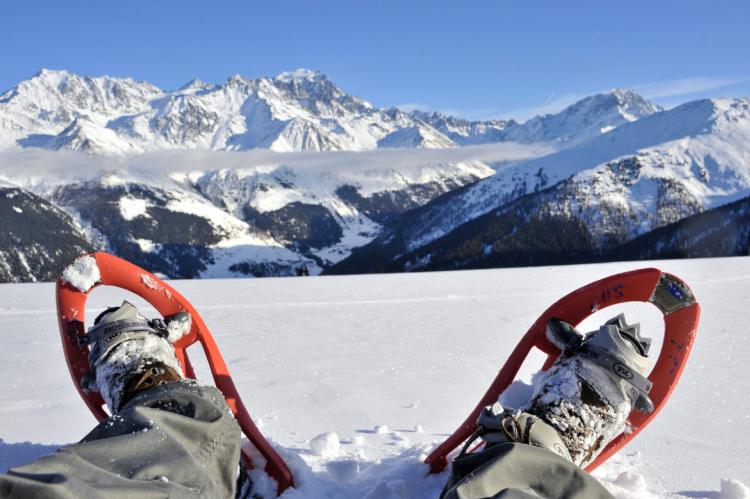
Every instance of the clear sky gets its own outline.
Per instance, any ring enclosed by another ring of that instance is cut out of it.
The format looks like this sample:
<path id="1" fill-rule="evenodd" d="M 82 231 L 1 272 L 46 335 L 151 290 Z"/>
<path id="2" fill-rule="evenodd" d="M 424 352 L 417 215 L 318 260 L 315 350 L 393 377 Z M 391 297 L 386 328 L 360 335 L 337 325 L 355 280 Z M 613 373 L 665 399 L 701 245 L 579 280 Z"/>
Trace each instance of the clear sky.
<path id="1" fill-rule="evenodd" d="M 5 91 L 42 68 L 65 69 L 92 77 L 105 74 L 147 80 L 164 89 L 175 89 L 195 77 L 217 83 L 236 73 L 247 77 L 270 76 L 300 67 L 321 70 L 346 91 L 382 106 L 416 107 L 439 110 L 473 118 L 506 117 L 525 118 L 534 113 L 555 111 L 579 97 L 615 87 L 632 87 L 659 103 L 669 106 L 703 96 L 750 96 L 750 1 L 723 1 L 598 1 L 360 0 L 192 1 L 188 0 L 68 1 L 17 0 L 0 3 L 0 91 Z"/>

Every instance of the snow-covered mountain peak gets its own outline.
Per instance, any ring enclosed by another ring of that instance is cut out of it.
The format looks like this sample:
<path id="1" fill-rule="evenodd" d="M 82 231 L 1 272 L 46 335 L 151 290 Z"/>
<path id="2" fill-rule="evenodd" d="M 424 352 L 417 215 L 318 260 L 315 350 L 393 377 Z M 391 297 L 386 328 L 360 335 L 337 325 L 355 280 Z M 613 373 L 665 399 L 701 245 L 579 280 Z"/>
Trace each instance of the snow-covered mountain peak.
<path id="1" fill-rule="evenodd" d="M 548 120 L 555 117 L 565 121 L 569 124 L 587 124 L 594 123 L 605 117 L 618 116 L 625 121 L 633 121 L 658 112 L 662 111 L 661 107 L 655 105 L 632 90 L 626 89 L 615 89 L 610 92 L 600 93 L 584 98 L 569 106 L 556 115 L 547 115 L 530 120 Z"/>
<path id="2" fill-rule="evenodd" d="M 53 98 L 72 104 L 77 104 L 81 107 L 88 105 L 94 110 L 98 110 L 108 105 L 112 108 L 116 106 L 130 106 L 134 100 L 144 100 L 163 93 L 159 88 L 147 82 L 134 80 L 128 77 L 124 78 L 107 76 L 91 77 L 78 75 L 65 70 L 42 69 L 29 79 L 21 82 L 15 87 L 14 97 L 19 99 L 39 97 L 45 97 L 48 102 Z M 39 102 L 42 107 L 46 102 Z"/>
<path id="3" fill-rule="evenodd" d="M 742 127 L 744 131 L 750 132 L 750 97 L 744 97 L 740 98 L 727 98 L 711 99 L 707 101 L 714 108 L 714 129 L 726 129 L 736 127 L 741 123 L 746 123 L 745 127 Z M 705 102 L 701 105 L 708 105 Z M 700 103 L 705 101 L 696 101 Z"/>
<path id="4" fill-rule="evenodd" d="M 456 144 L 447 137 L 431 126 L 427 125 L 415 125 L 410 127 L 402 128 L 386 136 L 378 142 L 378 147 L 389 148 L 441 148 L 454 147 Z"/>
<path id="5" fill-rule="evenodd" d="M 94 155 L 110 154 L 114 152 L 118 154 L 124 154 L 136 152 L 131 145 L 121 140 L 114 131 L 107 128 L 98 127 L 96 123 L 86 116 L 81 116 L 73 121 L 70 125 L 57 135 L 48 139 L 46 147 L 50 149 L 76 151 Z"/>
<path id="6" fill-rule="evenodd" d="M 226 79 L 225 87 L 246 88 L 252 85 L 252 80 L 247 79 L 239 74 L 235 74 Z"/>
<path id="7" fill-rule="evenodd" d="M 196 79 L 173 91 L 164 91 L 148 83 L 126 78 L 81 76 L 62 70 L 44 70 L 0 96 L 0 149 L 9 147 L 82 148 L 88 153 L 117 154 L 179 148 L 187 149 L 237 150 L 261 148 L 283 151 L 326 150 L 367 150 L 379 147 L 420 147 L 437 148 L 508 141 L 525 143 L 550 142 L 568 147 L 655 112 L 659 109 L 632 91 L 620 89 L 584 99 L 557 114 L 534 118 L 523 124 L 502 120 L 472 121 L 439 113 L 376 108 L 365 100 L 345 92 L 321 72 L 299 69 L 274 76 L 252 79 L 234 74 L 222 84 L 209 84 Z M 83 128 L 79 122 L 70 128 L 79 119 L 88 120 Z"/>
<path id="8" fill-rule="evenodd" d="M 281 82 L 288 83 L 292 81 L 298 81 L 302 80 L 313 81 L 327 80 L 327 77 L 322 73 L 320 71 L 303 68 L 299 68 L 293 71 L 282 72 L 273 79 Z"/>
<path id="9" fill-rule="evenodd" d="M 361 114 L 369 113 L 373 108 L 371 104 L 363 99 L 351 95 L 343 91 L 322 73 L 304 69 L 300 69 L 292 72 L 283 73 L 272 80 L 274 85 L 300 104 L 304 108 L 314 113 L 326 115 L 332 112 L 334 116 L 345 112 Z M 339 110 L 331 109 L 331 105 L 340 106 Z"/>
<path id="10" fill-rule="evenodd" d="M 506 139 L 523 143 L 540 142 L 552 142 L 570 145 L 583 142 L 622 125 L 662 111 L 660 107 L 655 105 L 632 90 L 616 89 L 610 92 L 596 94 L 580 100 L 569 106 L 558 113 L 535 117 L 519 125 L 507 126 Z"/>
<path id="11" fill-rule="evenodd" d="M 217 88 L 217 85 L 210 83 L 204 82 L 198 78 L 194 78 L 187 83 L 181 87 L 175 92 L 180 93 L 189 93 L 197 91 L 205 90 L 209 90 Z"/>
<path id="12" fill-rule="evenodd" d="M 620 114 L 629 121 L 634 121 L 643 117 L 659 112 L 663 110 L 660 106 L 656 105 L 633 90 L 629 89 L 617 88 L 610 92 L 596 95 L 603 104 L 616 105 Z"/>

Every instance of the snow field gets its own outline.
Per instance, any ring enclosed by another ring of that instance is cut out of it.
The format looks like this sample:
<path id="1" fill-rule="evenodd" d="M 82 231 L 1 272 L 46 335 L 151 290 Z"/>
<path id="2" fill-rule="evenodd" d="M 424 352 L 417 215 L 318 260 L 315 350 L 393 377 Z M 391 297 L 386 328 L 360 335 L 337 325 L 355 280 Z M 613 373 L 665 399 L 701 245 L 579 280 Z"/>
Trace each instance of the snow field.
<path id="1" fill-rule="evenodd" d="M 172 281 L 173 285 L 194 304 L 213 331 L 249 411 L 294 470 L 297 488 L 286 493 L 283 498 L 432 498 L 440 492 L 446 476 L 427 476 L 422 461 L 433 446 L 456 428 L 479 399 L 520 337 L 545 308 L 572 289 L 609 274 L 652 265 L 677 275 L 689 282 L 702 306 L 701 324 L 690 361 L 672 399 L 649 427 L 594 473 L 619 498 L 648 497 L 748 497 L 750 414 L 750 371 L 745 360 L 750 353 L 745 327 L 750 315 L 745 304 L 750 297 L 750 257 L 413 274 L 247 280 Z M 53 284 L 0 285 L 0 368 L 6 385 L 0 396 L 0 472 L 80 439 L 95 424 L 67 374 L 56 324 Z M 640 321 L 644 335 L 662 331 L 660 314 L 651 305 L 635 304 L 600 311 L 580 327 L 588 331 L 622 310 L 630 322 Z M 89 318 L 106 306 L 126 298 L 142 304 L 129 294 L 110 289 L 95 290 L 85 314 Z M 539 366 L 539 357 L 525 364 L 522 377 L 501 400 L 506 404 L 527 398 L 532 374 Z M 252 472 L 258 486 L 271 492 L 273 485 L 259 472 Z M 192 360 L 199 359 L 191 347 Z"/>

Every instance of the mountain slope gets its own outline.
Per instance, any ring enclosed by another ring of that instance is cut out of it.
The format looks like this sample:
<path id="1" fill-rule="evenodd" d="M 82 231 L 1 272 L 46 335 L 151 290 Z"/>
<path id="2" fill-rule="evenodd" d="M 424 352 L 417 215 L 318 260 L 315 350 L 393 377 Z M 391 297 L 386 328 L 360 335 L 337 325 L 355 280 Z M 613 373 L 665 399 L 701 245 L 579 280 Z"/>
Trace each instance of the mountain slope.
<path id="1" fill-rule="evenodd" d="M 719 99 L 694 102 L 623 125 L 612 131 L 579 145 L 542 158 L 519 162 L 501 169 L 493 176 L 461 190 L 454 191 L 404 216 L 398 224 L 352 256 L 349 261 L 332 268 L 331 272 L 359 272 L 383 268 L 393 270 L 422 267 L 438 256 L 446 261 L 469 241 L 481 242 L 471 253 L 476 256 L 500 234 L 489 226 L 497 225 L 513 231 L 515 226 L 506 220 L 484 224 L 472 220 L 496 220 L 522 209 L 523 215 L 516 225 L 534 218 L 556 218 L 581 225 L 593 240 L 588 250 L 597 252 L 699 211 L 733 201 L 750 191 L 750 99 Z"/>
<path id="2" fill-rule="evenodd" d="M 14 187 L 0 183 L 0 282 L 47 281 L 55 279 L 60 271 L 60 263 L 71 260 L 81 253 L 93 249 L 91 245 L 75 222 L 70 217 L 47 201 L 35 195 Z"/>
<path id="3" fill-rule="evenodd" d="M 745 256 L 750 254 L 750 197 L 746 197 L 738 201 L 688 217 L 640 236 L 607 253 L 607 259 L 626 260 L 674 258 L 702 258 L 724 256 Z"/>
<path id="4" fill-rule="evenodd" d="M 291 275 L 301 272 L 317 274 L 324 268 L 348 256 L 353 248 L 366 244 L 377 236 L 383 226 L 405 211 L 421 205 L 441 194 L 491 174 L 491 170 L 485 164 L 468 162 L 396 169 L 355 168 L 344 170 L 280 166 L 216 170 L 164 176 L 141 173 L 98 174 L 91 177 L 82 176 L 71 182 L 69 178 L 38 178 L 33 172 L 27 177 L 15 175 L 16 189 L 31 196 L 49 200 L 83 227 L 81 246 L 105 249 L 145 267 L 173 278 Z M 14 255 L 13 241 L 7 240 L 0 244 L 0 250 Z M 21 215 L 13 224 L 34 226 L 34 219 Z M 32 277 L 18 271 L 19 278 L 28 280 Z M 56 263 L 64 266 L 70 254 Z M 11 280 L 10 273 L 1 279 Z"/>

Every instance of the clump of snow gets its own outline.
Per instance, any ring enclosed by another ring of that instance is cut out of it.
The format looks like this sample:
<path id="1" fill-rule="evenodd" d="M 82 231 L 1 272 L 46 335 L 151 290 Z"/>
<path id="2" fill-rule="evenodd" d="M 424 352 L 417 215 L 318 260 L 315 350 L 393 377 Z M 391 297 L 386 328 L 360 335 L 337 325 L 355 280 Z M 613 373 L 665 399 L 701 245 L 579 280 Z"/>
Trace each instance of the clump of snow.
<path id="1" fill-rule="evenodd" d="M 95 258 L 90 255 L 82 255 L 65 268 L 61 276 L 64 281 L 77 289 L 85 293 L 89 291 L 93 286 L 101 280 L 101 276 Z"/>
<path id="2" fill-rule="evenodd" d="M 147 212 L 148 204 L 146 200 L 133 198 L 128 196 L 124 196 L 120 198 L 119 203 L 120 214 L 124 220 L 129 221 L 141 216 L 148 216 Z"/>
<path id="3" fill-rule="evenodd" d="M 328 456 L 336 455 L 340 450 L 341 445 L 337 434 L 333 432 L 328 432 L 319 435 L 310 440 L 310 448 L 315 455 L 323 457 Z"/>
<path id="4" fill-rule="evenodd" d="M 394 444 L 404 447 L 408 447 L 410 444 L 410 439 L 398 431 L 394 431 L 391 436 L 391 438 Z"/>
<path id="5" fill-rule="evenodd" d="M 721 488 L 719 493 L 716 497 L 719 499 L 750 499 L 750 488 L 740 481 L 736 479 L 721 479 Z"/>
<path id="6" fill-rule="evenodd" d="M 192 318 L 188 313 L 187 319 L 183 321 L 177 320 L 171 320 L 167 327 L 168 333 L 168 338 L 171 343 L 175 343 L 177 341 L 185 335 L 189 333 L 192 325 Z"/>
<path id="7" fill-rule="evenodd" d="M 416 433 L 424 433 L 424 429 L 422 425 L 418 424 L 416 424 L 413 431 Z"/>
<path id="8" fill-rule="evenodd" d="M 12 207 L 15 212 L 20 214 L 23 213 L 23 210 L 20 208 L 16 206 L 14 206 Z"/>
<path id="9" fill-rule="evenodd" d="M 647 483 L 643 475 L 632 470 L 628 470 L 620 473 L 613 481 L 602 481 L 602 483 L 613 496 L 617 499 L 658 499 L 659 496 L 650 491 Z"/>
<path id="10" fill-rule="evenodd" d="M 149 288 L 154 290 L 159 289 L 159 285 L 157 280 L 153 277 L 147 274 L 141 274 L 140 278 L 141 282 Z"/>
<path id="11" fill-rule="evenodd" d="M 364 444 L 365 440 L 363 436 L 359 435 L 356 435 L 352 437 L 351 441 L 352 445 L 356 446 L 360 446 Z"/>
<path id="12" fill-rule="evenodd" d="M 375 433 L 380 435 L 387 434 L 389 431 L 389 426 L 387 425 L 379 425 L 374 427 L 374 431 Z"/>
<path id="13" fill-rule="evenodd" d="M 643 493 L 648 491 L 648 489 L 645 478 L 639 473 L 631 471 L 623 471 L 613 482 L 613 484 L 630 492 L 637 493 Z"/>
<path id="14" fill-rule="evenodd" d="M 139 247 L 141 251 L 148 253 L 152 253 L 158 251 L 162 245 L 157 244 L 150 240 L 139 238 L 134 240 L 134 241 Z"/>

